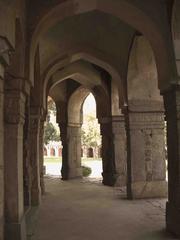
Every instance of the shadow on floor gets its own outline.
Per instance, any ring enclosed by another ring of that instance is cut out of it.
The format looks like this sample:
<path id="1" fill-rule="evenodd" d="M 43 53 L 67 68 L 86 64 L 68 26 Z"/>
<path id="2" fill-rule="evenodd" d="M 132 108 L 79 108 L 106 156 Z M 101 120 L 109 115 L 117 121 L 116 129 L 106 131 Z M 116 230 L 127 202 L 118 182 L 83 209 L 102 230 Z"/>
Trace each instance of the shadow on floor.
<path id="1" fill-rule="evenodd" d="M 165 239 L 170 240 L 178 240 L 178 238 L 175 238 L 177 237 L 169 233 L 164 229 L 165 230 L 156 231 L 148 233 L 145 235 L 139 236 L 138 239 L 133 239 L 136 240 L 167 240 Z"/>

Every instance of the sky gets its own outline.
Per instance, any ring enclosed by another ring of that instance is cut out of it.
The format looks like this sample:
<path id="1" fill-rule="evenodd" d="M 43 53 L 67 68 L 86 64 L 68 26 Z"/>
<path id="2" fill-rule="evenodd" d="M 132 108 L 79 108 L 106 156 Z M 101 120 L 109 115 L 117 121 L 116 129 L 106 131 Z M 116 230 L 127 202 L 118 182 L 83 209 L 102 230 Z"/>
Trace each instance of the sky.
<path id="1" fill-rule="evenodd" d="M 83 114 L 87 114 L 94 113 L 95 115 L 96 111 L 96 103 L 93 95 L 90 93 L 86 99 L 83 106 Z"/>

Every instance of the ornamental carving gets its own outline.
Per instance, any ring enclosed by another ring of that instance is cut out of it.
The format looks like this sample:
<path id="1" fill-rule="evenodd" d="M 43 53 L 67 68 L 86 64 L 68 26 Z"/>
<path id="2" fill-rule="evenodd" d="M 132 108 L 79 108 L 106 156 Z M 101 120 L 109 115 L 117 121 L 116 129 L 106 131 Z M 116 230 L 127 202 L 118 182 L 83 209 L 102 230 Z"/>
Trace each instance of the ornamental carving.
<path id="1" fill-rule="evenodd" d="M 152 159 L 152 131 L 150 130 L 146 130 L 142 133 L 144 133 L 144 150 L 145 164 L 146 180 L 147 181 L 152 181 L 153 171 L 153 169 L 152 164 L 153 166 Z"/>

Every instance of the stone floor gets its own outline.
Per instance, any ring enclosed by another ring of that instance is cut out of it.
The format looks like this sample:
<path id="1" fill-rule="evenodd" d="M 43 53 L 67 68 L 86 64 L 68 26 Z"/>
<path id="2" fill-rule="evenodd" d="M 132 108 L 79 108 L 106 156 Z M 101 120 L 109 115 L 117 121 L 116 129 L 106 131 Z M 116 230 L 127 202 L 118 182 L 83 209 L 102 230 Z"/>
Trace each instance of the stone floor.
<path id="1" fill-rule="evenodd" d="M 47 177 L 46 180 L 46 194 L 43 198 L 42 204 L 39 210 L 34 209 L 33 217 L 29 223 L 32 227 L 29 231 L 29 239 L 38 240 L 121 240 L 155 240 L 168 239 L 166 240 L 176 239 L 166 233 L 164 229 L 165 225 L 165 204 L 166 200 L 146 200 L 130 201 L 126 200 L 123 192 L 116 188 L 102 186 L 100 182 L 85 180 L 75 180 L 64 182 L 56 178 Z M 35 234 L 34 236 L 34 231 L 36 228 Z"/>

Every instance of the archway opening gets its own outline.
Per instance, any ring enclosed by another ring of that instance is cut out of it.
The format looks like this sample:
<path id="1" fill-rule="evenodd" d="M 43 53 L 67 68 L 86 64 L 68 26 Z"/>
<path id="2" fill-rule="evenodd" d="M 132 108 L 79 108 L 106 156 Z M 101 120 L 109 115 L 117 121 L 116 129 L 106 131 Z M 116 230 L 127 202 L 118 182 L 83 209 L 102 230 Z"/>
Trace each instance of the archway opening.
<path id="1" fill-rule="evenodd" d="M 55 176 L 59 176 L 61 175 L 62 157 L 62 144 L 60 140 L 60 132 L 58 124 L 56 122 L 56 107 L 55 103 L 51 97 L 48 97 L 48 105 L 47 103 L 48 111 L 46 121 L 44 125 L 44 162 L 45 174 L 48 175 Z"/>
<path id="2" fill-rule="evenodd" d="M 96 117 L 96 104 L 94 96 L 90 93 L 86 98 L 83 104 L 82 109 L 83 116 L 82 133 L 81 135 L 82 153 L 81 157 L 82 161 L 82 166 L 86 166 L 90 168 L 91 170 L 89 177 L 90 178 L 101 180 L 102 178 L 102 159 L 100 154 L 101 150 L 102 140 L 101 142 L 100 126 Z"/>

